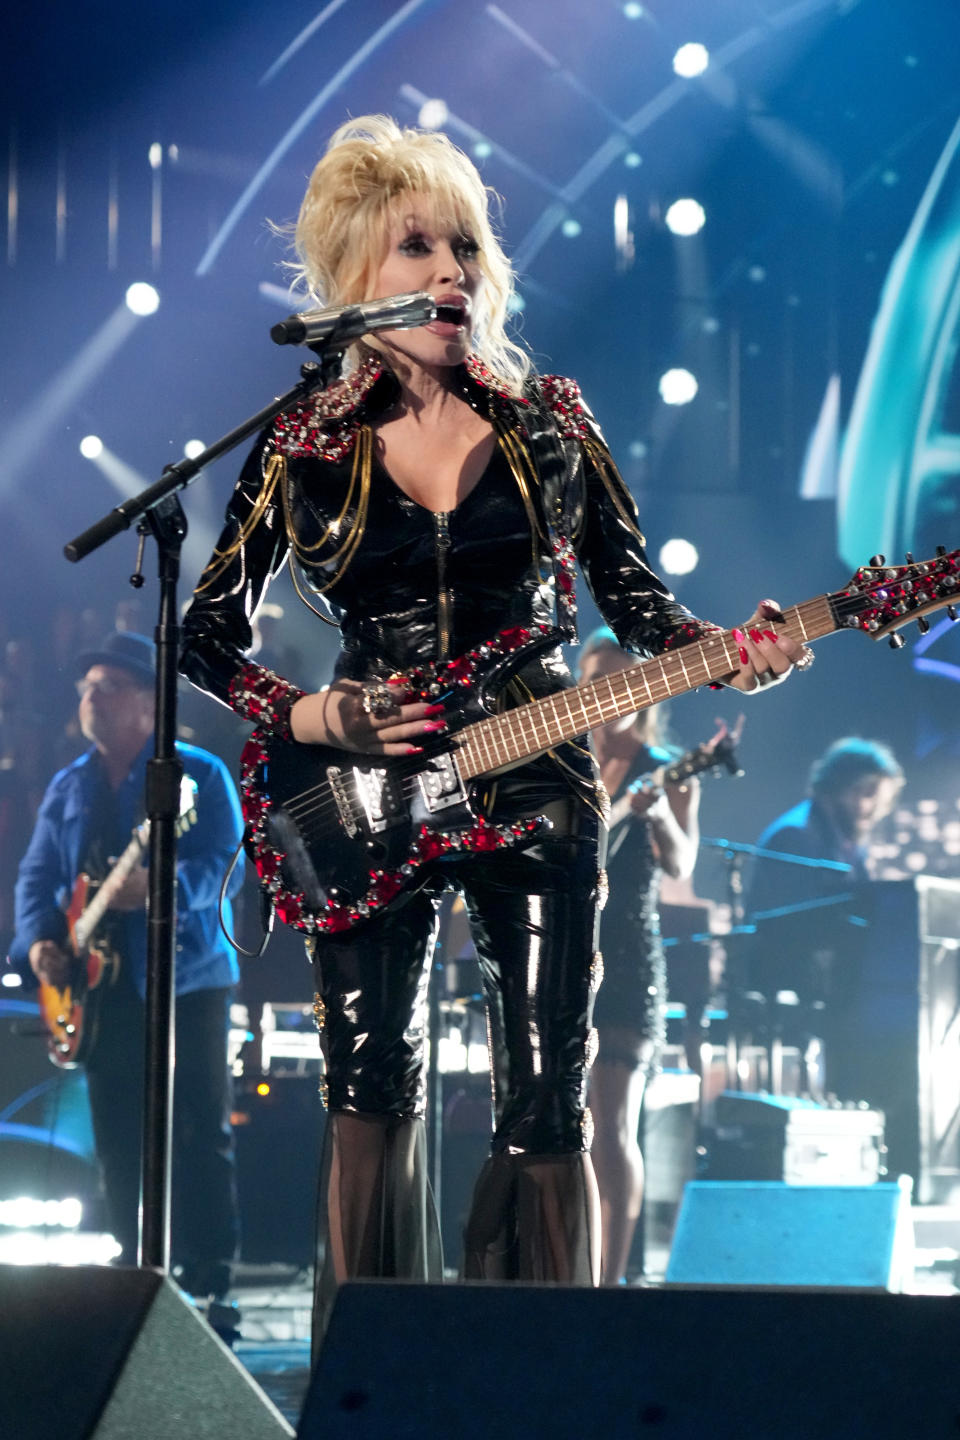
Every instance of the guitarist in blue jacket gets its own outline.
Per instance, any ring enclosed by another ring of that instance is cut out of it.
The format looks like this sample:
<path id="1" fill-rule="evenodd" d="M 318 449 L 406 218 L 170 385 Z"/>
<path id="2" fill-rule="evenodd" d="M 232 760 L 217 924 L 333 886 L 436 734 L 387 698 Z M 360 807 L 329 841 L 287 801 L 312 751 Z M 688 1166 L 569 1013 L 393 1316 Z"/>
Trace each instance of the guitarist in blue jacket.
<path id="1" fill-rule="evenodd" d="M 224 764 L 212 754 L 189 745 L 179 745 L 185 771 L 195 785 L 195 823 L 184 831 L 179 844 L 176 958 L 176 1057 L 173 1153 L 173 1255 L 175 1272 L 186 1290 L 201 1296 L 226 1294 L 237 1241 L 237 1218 L 226 1048 L 230 998 L 238 977 L 237 958 L 218 927 L 218 902 L 222 878 L 240 839 L 242 823 L 235 789 Z M 79 656 L 79 721 L 91 748 L 52 779 L 42 800 L 34 831 L 20 866 L 16 888 L 16 930 L 9 958 L 27 979 L 62 989 L 72 974 L 71 933 L 64 907 L 79 874 L 104 881 L 143 816 L 146 763 L 152 751 L 155 648 L 150 638 L 130 632 L 114 632 L 99 650 Z M 115 892 L 92 942 L 111 958 L 103 983 L 86 996 L 84 1055 L 94 1135 L 112 1232 L 121 1246 L 121 1263 L 136 1263 L 137 1249 L 143 1068 L 147 874 L 139 862 Z M 235 895 L 243 874 L 238 865 L 230 889 Z M 223 918 L 230 929 L 230 901 Z"/>

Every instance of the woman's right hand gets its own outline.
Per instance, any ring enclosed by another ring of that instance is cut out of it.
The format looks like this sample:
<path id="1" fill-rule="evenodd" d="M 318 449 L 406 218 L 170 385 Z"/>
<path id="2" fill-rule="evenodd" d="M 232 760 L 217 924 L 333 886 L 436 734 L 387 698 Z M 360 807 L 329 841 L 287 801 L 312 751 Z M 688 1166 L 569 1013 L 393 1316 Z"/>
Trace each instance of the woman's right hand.
<path id="1" fill-rule="evenodd" d="M 295 702 L 290 711 L 290 727 L 294 740 L 304 743 L 322 744 L 368 754 L 404 755 L 418 752 L 421 747 L 415 743 L 416 738 L 445 730 L 445 721 L 436 719 L 445 711 L 442 705 L 422 703 L 397 703 L 384 715 L 369 713 L 364 707 L 365 685 L 359 681 L 342 678 L 324 690 L 303 696 Z"/>

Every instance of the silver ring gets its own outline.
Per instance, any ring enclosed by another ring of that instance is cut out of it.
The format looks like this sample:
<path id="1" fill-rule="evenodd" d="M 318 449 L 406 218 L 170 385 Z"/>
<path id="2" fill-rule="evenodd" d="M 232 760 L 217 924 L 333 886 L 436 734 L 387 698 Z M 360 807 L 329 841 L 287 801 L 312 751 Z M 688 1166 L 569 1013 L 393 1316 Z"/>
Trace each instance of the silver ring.
<path id="1" fill-rule="evenodd" d="M 395 698 L 388 685 L 382 682 L 371 682 L 363 686 L 362 695 L 362 707 L 365 713 L 375 719 L 385 719 L 398 708 Z"/>
<path id="2" fill-rule="evenodd" d="M 813 665 L 815 657 L 813 650 L 805 646 L 802 650 L 800 656 L 795 663 L 795 667 L 799 672 L 807 671 Z"/>

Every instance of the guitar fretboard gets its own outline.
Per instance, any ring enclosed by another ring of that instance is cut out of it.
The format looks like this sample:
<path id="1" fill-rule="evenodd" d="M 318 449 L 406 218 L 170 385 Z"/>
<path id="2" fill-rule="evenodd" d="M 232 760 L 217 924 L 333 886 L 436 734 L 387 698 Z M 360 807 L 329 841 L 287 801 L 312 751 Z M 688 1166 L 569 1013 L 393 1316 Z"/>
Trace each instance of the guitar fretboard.
<path id="1" fill-rule="evenodd" d="M 139 862 L 147 843 L 149 832 L 149 821 L 145 821 L 134 834 L 120 857 L 90 903 L 78 919 L 74 927 L 73 940 L 78 952 L 85 951 L 99 923 L 119 889 Z"/>
<path id="2" fill-rule="evenodd" d="M 500 770 L 543 753 L 564 742 L 620 718 L 728 676 L 739 668 L 738 645 L 730 631 L 718 632 L 587 684 L 556 692 L 541 699 L 465 727 L 456 737 L 458 766 L 465 781 Z M 765 625 L 802 643 L 811 641 L 838 629 L 826 594 L 785 611 L 783 623 Z"/>

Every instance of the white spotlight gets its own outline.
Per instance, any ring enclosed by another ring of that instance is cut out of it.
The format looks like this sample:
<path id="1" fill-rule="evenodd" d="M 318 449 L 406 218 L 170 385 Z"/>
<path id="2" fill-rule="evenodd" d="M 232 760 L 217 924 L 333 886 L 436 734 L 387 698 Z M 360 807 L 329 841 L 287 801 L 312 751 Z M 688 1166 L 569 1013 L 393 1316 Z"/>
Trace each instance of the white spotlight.
<path id="1" fill-rule="evenodd" d="M 659 553 L 659 566 L 662 572 L 672 575 L 685 575 L 690 573 L 696 568 L 699 558 L 697 549 L 690 541 L 680 538 L 673 538 L 664 543 Z"/>
<path id="2" fill-rule="evenodd" d="M 435 97 L 424 102 L 418 113 L 418 122 L 421 128 L 428 130 L 437 130 L 445 124 L 449 114 L 448 107 L 445 101 Z"/>
<path id="3" fill-rule="evenodd" d="M 190 439 L 184 445 L 184 456 L 189 459 L 196 458 L 205 448 L 204 441 L 197 439 Z"/>
<path id="4" fill-rule="evenodd" d="M 676 52 L 673 59 L 673 68 L 676 74 L 682 78 L 693 78 L 701 74 L 709 67 L 709 52 L 705 46 L 697 41 L 683 44 Z"/>
<path id="5" fill-rule="evenodd" d="M 151 285 L 145 282 L 135 282 L 128 287 L 125 297 L 125 301 L 128 308 L 133 314 L 140 316 L 147 316 L 155 313 L 159 306 L 160 300 L 158 291 Z"/>
<path id="6" fill-rule="evenodd" d="M 507 313 L 512 315 L 522 313 L 525 309 L 525 301 L 522 295 L 515 291 L 510 293 L 507 300 Z"/>
<path id="7" fill-rule="evenodd" d="M 0 985 L 6 988 L 17 988 L 22 986 L 22 979 L 20 975 L 11 971 L 3 974 L 0 978 Z"/>
<path id="8" fill-rule="evenodd" d="M 478 159 L 484 159 L 489 157 L 492 153 L 492 146 L 490 142 L 484 139 L 480 139 L 473 145 L 473 154 Z"/>
<path id="9" fill-rule="evenodd" d="M 665 220 L 668 229 L 677 236 L 691 236 L 697 234 L 704 226 L 706 217 L 704 207 L 693 198 L 680 198 L 673 202 L 666 211 Z"/>
<path id="10" fill-rule="evenodd" d="M 561 228 L 563 235 L 568 238 L 575 238 L 581 234 L 582 228 L 580 222 L 573 217 L 569 217 L 563 221 Z"/>
<path id="11" fill-rule="evenodd" d="M 81 455 L 88 460 L 96 460 L 103 452 L 103 443 L 100 437 L 91 434 L 84 437 L 81 441 L 79 447 Z"/>
<path id="12" fill-rule="evenodd" d="M 662 375 L 659 382 L 659 392 L 664 403 L 672 405 L 683 405 L 692 401 L 698 392 L 698 383 L 695 376 L 685 368 L 672 368 Z"/>
<path id="13" fill-rule="evenodd" d="M 162 163 L 163 157 L 163 148 L 160 143 L 155 142 L 150 145 L 148 153 L 148 159 L 150 167 L 155 170 L 159 169 Z"/>

